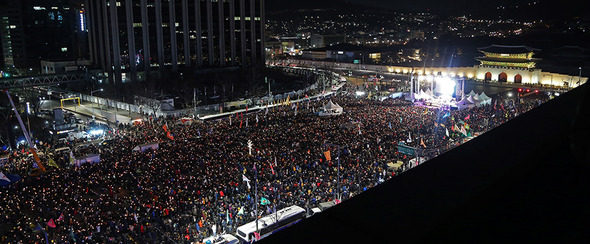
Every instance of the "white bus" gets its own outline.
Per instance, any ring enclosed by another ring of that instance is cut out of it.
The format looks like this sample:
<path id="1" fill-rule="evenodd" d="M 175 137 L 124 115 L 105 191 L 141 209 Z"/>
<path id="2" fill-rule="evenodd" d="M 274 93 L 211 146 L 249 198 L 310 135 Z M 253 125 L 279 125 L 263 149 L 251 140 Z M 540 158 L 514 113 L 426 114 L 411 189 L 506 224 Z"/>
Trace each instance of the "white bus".
<path id="1" fill-rule="evenodd" d="M 238 244 L 239 242 L 239 240 L 235 237 L 232 235 L 228 234 L 224 234 L 219 236 L 213 237 L 209 237 L 203 240 L 203 243 L 208 244 Z"/>
<path id="2" fill-rule="evenodd" d="M 258 219 L 258 233 L 260 236 L 260 240 L 272 234 L 296 223 L 305 218 L 306 213 L 305 209 L 295 205 L 288 207 L 280 210 L 276 212 L 278 213 L 273 213 Z M 237 228 L 237 237 L 243 241 L 249 243 L 255 241 L 255 232 L 257 232 L 256 221 L 251 222 Z"/>

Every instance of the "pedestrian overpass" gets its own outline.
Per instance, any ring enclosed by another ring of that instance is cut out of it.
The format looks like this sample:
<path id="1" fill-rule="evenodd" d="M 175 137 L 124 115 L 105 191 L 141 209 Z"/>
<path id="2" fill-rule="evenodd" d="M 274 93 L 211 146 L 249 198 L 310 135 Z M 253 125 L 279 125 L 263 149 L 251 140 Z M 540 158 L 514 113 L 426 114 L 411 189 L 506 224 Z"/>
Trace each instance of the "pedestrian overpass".
<path id="1" fill-rule="evenodd" d="M 0 79 L 0 89 L 4 89 L 19 88 L 35 86 L 45 86 L 54 85 L 62 83 L 78 82 L 83 81 L 87 81 L 92 76 L 86 73 L 69 73 L 67 74 L 56 74 L 35 76 L 23 77 L 18 77 L 4 78 Z"/>

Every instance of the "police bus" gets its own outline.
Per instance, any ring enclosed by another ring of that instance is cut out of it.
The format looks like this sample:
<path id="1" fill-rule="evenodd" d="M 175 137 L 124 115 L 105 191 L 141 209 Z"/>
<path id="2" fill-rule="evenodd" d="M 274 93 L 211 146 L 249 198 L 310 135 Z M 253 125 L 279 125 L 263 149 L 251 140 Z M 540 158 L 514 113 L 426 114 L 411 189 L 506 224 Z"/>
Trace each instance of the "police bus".
<path id="1" fill-rule="evenodd" d="M 295 205 L 288 207 L 258 219 L 258 229 L 255 221 L 245 224 L 237 228 L 237 237 L 243 241 L 249 243 L 266 237 L 272 234 L 296 223 L 300 221 L 305 218 L 306 214 L 305 209 Z"/>

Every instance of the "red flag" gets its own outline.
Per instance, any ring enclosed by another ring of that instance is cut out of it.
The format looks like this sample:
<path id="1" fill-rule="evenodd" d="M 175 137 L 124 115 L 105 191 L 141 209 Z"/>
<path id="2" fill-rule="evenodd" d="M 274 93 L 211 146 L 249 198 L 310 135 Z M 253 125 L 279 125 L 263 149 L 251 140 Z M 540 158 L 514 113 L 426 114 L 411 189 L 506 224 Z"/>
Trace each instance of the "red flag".
<path id="1" fill-rule="evenodd" d="M 221 197 L 224 197 L 224 195 L 223 191 L 221 191 L 219 192 Z"/>
<path id="2" fill-rule="evenodd" d="M 169 139 L 174 140 L 174 139 L 173 135 L 169 132 L 167 132 L 167 136 Z"/>
<path id="3" fill-rule="evenodd" d="M 261 238 L 259 233 L 255 232 L 254 231 L 255 239 L 257 241 L 261 239 L 259 238 Z"/>
<path id="4" fill-rule="evenodd" d="M 163 125 L 163 128 L 165 132 L 168 132 L 167 124 Z"/>
<path id="5" fill-rule="evenodd" d="M 60 221 L 64 219 L 64 217 L 63 213 L 62 213 L 57 220 L 58 221 Z"/>
<path id="6" fill-rule="evenodd" d="M 56 228 L 56 226 L 53 220 L 54 219 L 50 219 L 47 223 L 48 226 L 54 228 Z"/>
<path id="7" fill-rule="evenodd" d="M 272 163 L 269 163 L 271 170 L 272 174 L 274 175 L 275 174 L 274 169 L 272 165 Z"/>
<path id="8" fill-rule="evenodd" d="M 242 128 L 242 125 L 243 121 L 241 119 L 240 124 L 240 128 Z"/>

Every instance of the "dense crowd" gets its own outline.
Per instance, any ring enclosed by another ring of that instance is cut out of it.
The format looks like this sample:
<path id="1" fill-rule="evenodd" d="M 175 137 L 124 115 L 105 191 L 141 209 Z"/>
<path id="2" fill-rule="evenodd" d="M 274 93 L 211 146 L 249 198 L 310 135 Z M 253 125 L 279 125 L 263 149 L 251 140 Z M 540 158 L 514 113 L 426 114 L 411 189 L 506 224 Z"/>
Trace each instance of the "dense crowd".
<path id="1" fill-rule="evenodd" d="M 266 108 L 217 120 L 184 124 L 177 118 L 148 118 L 139 124 L 122 126 L 108 133 L 113 140 L 98 146 L 84 147 L 85 151 L 100 152 L 101 163 L 67 168 L 68 154 L 58 159 L 61 168 L 52 167 L 47 173 L 37 176 L 25 176 L 31 165 L 22 151 L 11 154 L 11 164 L 0 169 L 3 173 L 16 173 L 23 176 L 22 180 L 0 190 L 0 242 L 43 242 L 45 238 L 56 243 L 88 242 L 93 243 L 124 243 L 197 242 L 216 233 L 224 232 L 234 234 L 237 227 L 253 220 L 256 205 L 260 216 L 291 205 L 298 205 L 308 210 L 320 203 L 338 198 L 345 200 L 412 167 L 409 163 L 411 157 L 398 152 L 398 143 L 403 142 L 424 152 L 440 153 L 453 147 L 475 132 L 484 132 L 540 104 L 540 100 L 532 99 L 516 103 L 512 101 L 496 101 L 490 105 L 457 111 L 442 111 L 438 109 L 416 106 L 401 100 L 378 101 L 347 96 L 333 96 L 331 100 L 345 108 L 345 114 L 333 117 L 319 117 L 314 114 L 327 100 L 310 99 L 287 105 Z M 159 142 L 159 150 L 133 151 L 134 146 L 150 142 Z M 272 202 L 267 205 L 256 204 L 255 187 L 259 196 Z M 326 144 L 340 145 L 340 183 L 338 177 L 337 148 Z M 387 163 L 402 161 L 404 167 L 389 169 Z M 331 151 L 331 161 L 326 160 L 325 151 Z M 44 145 L 39 150 L 50 150 L 52 146 Z M 247 142 L 252 140 L 251 155 Z"/>

